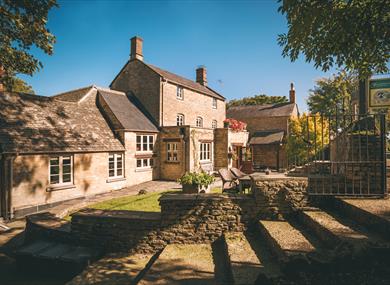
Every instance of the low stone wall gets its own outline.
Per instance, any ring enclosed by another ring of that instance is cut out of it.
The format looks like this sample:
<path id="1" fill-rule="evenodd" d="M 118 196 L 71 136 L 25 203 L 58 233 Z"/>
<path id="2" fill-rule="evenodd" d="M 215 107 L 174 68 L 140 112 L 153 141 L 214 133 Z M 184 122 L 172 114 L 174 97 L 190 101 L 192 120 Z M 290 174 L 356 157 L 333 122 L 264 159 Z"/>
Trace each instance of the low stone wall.
<path id="1" fill-rule="evenodd" d="M 203 194 L 167 194 L 160 198 L 161 214 L 157 213 L 122 211 L 109 211 L 86 209 L 72 215 L 71 228 L 72 235 L 78 238 L 81 243 L 91 245 L 113 251 L 132 250 L 138 252 L 154 252 L 171 243 L 211 243 L 227 231 L 243 231 L 249 222 L 254 220 L 256 209 L 253 198 L 239 195 L 228 196 L 224 195 Z"/>
<path id="2" fill-rule="evenodd" d="M 252 175 L 252 192 L 256 202 L 256 206 L 258 210 L 258 217 L 263 219 L 278 220 L 283 220 L 285 215 L 291 214 L 298 210 L 309 206 L 307 193 L 308 183 L 307 178 L 295 177 L 280 177 L 276 178 Z"/>
<path id="3" fill-rule="evenodd" d="M 290 214 L 299 209 L 307 206 L 307 180 L 303 178 L 260 178 L 253 176 L 253 184 L 252 195 L 190 194 L 167 194 L 160 197 L 161 213 L 107 210 L 84 209 L 72 215 L 71 226 L 64 231 L 64 224 L 57 219 L 42 215 L 27 219 L 30 236 L 54 239 L 58 236 L 62 240 L 74 241 L 73 243 L 96 247 L 108 251 L 131 251 L 139 253 L 150 253 L 163 249 L 167 244 L 176 243 L 186 244 L 197 243 L 210 243 L 222 236 L 226 232 L 241 232 L 260 218 L 265 219 L 283 219 L 283 215 Z"/>

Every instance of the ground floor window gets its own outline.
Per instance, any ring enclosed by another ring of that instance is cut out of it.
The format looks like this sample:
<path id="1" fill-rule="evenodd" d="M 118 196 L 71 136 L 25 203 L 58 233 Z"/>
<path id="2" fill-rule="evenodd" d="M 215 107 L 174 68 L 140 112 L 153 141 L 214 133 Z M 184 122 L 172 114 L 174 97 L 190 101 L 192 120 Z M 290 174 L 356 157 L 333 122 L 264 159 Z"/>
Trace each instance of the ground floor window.
<path id="1" fill-rule="evenodd" d="M 211 143 L 209 142 L 203 142 L 201 143 L 200 144 L 200 161 L 210 161 L 211 159 Z"/>
<path id="2" fill-rule="evenodd" d="M 178 145 L 175 141 L 174 143 L 167 143 L 167 161 L 178 161 Z"/>
<path id="3" fill-rule="evenodd" d="M 124 173 L 123 169 L 123 165 L 124 157 L 123 153 L 110 153 L 109 156 L 109 177 L 112 178 L 119 177 L 123 177 L 123 173 Z"/>
<path id="4" fill-rule="evenodd" d="M 53 185 L 64 184 L 69 184 L 73 183 L 73 157 L 70 155 L 66 156 L 54 156 L 50 157 L 49 168 L 49 183 Z"/>
<path id="5" fill-rule="evenodd" d="M 153 167 L 154 163 L 153 158 L 138 158 L 136 163 L 137 163 L 136 167 L 139 168 L 149 168 Z"/>

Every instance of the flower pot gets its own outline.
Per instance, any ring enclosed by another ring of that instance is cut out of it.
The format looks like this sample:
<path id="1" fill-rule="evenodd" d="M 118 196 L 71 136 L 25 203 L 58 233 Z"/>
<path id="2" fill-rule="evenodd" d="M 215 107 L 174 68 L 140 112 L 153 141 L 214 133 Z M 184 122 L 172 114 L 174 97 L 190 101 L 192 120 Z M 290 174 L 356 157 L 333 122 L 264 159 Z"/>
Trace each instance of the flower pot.
<path id="1" fill-rule="evenodd" d="M 209 193 L 210 191 L 210 186 L 204 187 L 199 186 L 201 185 L 193 184 L 184 184 L 183 183 L 182 188 L 183 193 L 188 194 L 206 193 Z"/>

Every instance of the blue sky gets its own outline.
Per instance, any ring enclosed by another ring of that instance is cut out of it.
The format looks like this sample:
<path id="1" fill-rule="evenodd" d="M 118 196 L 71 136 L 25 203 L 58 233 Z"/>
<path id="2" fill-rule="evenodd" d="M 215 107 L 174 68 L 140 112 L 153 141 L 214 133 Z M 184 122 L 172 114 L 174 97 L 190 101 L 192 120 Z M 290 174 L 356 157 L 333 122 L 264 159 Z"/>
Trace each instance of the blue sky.
<path id="1" fill-rule="evenodd" d="M 269 95 L 288 95 L 290 82 L 295 82 L 298 105 L 304 110 L 309 89 L 313 87 L 316 79 L 330 75 L 315 69 L 311 63 L 306 63 L 303 58 L 292 64 L 288 58 L 281 57 L 281 48 L 277 44 L 277 35 L 287 30 L 286 20 L 277 10 L 278 4 L 274 1 L 162 1 L 59 1 L 60 7 L 50 12 L 48 27 L 57 38 L 53 56 L 47 56 L 36 50 L 32 52 L 44 63 L 44 68 L 32 77 L 21 77 L 34 87 L 36 94 L 48 96 L 92 84 L 107 87 L 129 58 L 130 38 L 137 34 L 144 39 L 144 61 L 194 80 L 196 66 L 203 65 L 207 66 L 209 86 L 217 90 L 229 100 L 262 93 Z"/>

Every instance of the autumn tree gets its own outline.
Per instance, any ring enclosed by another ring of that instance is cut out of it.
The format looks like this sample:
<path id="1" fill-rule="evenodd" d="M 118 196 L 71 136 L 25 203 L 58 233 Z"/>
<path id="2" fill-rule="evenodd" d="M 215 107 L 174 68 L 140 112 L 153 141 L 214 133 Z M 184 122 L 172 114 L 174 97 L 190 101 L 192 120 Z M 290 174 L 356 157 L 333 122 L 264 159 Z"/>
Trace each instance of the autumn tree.
<path id="1" fill-rule="evenodd" d="M 12 90 L 15 80 L 22 80 L 14 78 L 17 73 L 32 75 L 44 66 L 30 51 L 31 47 L 36 47 L 50 56 L 53 52 L 53 46 L 55 42 L 55 38 L 47 28 L 48 14 L 51 8 L 57 6 L 56 0 L 0 0 L 0 66 L 4 67 L 4 72 L 0 79 L 0 84 L 4 85 L 6 89 Z"/>
<path id="2" fill-rule="evenodd" d="M 354 93 L 357 94 L 358 84 L 358 80 L 356 76 L 345 71 L 341 71 L 329 78 L 322 78 L 316 81 L 316 84 L 314 88 L 310 90 L 307 102 L 309 111 L 314 114 L 318 112 L 327 116 L 334 115 L 337 110 L 345 114 L 349 114 L 353 112 L 351 104 L 351 100 Z"/>
<path id="3" fill-rule="evenodd" d="M 356 72 L 362 80 L 375 73 L 384 73 L 389 71 L 387 64 L 390 58 L 390 9 L 389 0 L 334 0 L 330 1 L 318 0 L 305 1 L 291 0 L 279 0 L 280 4 L 279 11 L 287 17 L 288 33 L 279 35 L 278 42 L 283 48 L 283 56 L 288 57 L 294 62 L 302 53 L 308 62 L 314 62 L 315 67 L 326 71 L 333 67 L 342 67 L 349 71 Z"/>
<path id="4" fill-rule="evenodd" d="M 299 117 L 290 119 L 289 124 L 289 135 L 287 139 L 287 152 L 290 165 L 291 164 L 303 164 L 313 159 L 314 158 L 321 159 L 329 143 L 329 123 L 326 117 L 321 116 L 318 114 L 312 115 L 304 113 Z"/>
<path id="5" fill-rule="evenodd" d="M 261 95 L 257 95 L 250 97 L 245 97 L 240 99 L 236 99 L 232 100 L 227 103 L 227 108 L 232 107 L 238 106 L 255 105 L 274 104 L 287 103 L 288 101 L 286 97 L 284 96 L 268 96 L 264 94 L 259 94 Z"/>

